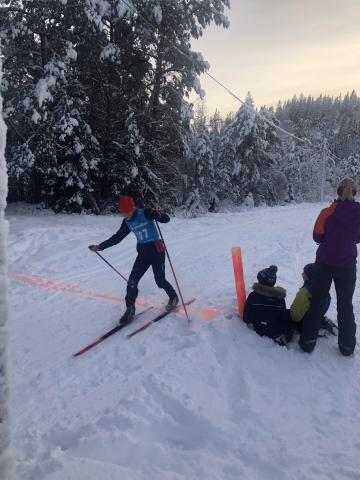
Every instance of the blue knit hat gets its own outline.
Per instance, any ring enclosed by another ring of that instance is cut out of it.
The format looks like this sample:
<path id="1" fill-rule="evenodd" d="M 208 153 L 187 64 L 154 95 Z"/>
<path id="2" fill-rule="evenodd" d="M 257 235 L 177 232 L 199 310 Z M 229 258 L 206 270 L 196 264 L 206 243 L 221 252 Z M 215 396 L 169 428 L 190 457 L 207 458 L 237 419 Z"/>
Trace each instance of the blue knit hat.
<path id="1" fill-rule="evenodd" d="M 276 278 L 277 266 L 273 265 L 268 268 L 262 270 L 258 273 L 257 278 L 260 284 L 268 286 L 274 286 L 276 282 Z"/>
<path id="2" fill-rule="evenodd" d="M 311 263 L 304 266 L 303 271 L 307 278 L 310 283 L 313 281 L 314 275 L 315 264 L 313 263 Z"/>

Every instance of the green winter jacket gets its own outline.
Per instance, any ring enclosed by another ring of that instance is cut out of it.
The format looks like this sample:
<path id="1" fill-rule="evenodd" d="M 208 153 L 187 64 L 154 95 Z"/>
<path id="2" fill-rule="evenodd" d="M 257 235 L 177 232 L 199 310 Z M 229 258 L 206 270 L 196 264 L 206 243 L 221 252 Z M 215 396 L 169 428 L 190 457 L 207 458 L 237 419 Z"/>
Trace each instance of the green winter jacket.
<path id="1" fill-rule="evenodd" d="M 301 321 L 304 317 L 310 306 L 311 294 L 307 288 L 303 287 L 298 291 L 294 300 L 290 308 L 290 312 L 292 320 L 296 322 Z"/>
<path id="2" fill-rule="evenodd" d="M 294 322 L 298 322 L 302 320 L 309 309 L 312 295 L 311 293 L 312 285 L 306 282 L 303 287 L 299 289 L 299 290 L 290 308 L 290 312 L 291 318 Z M 326 298 L 324 304 L 322 315 L 325 315 L 329 308 L 331 301 L 331 297 L 329 293 L 328 293 Z"/>

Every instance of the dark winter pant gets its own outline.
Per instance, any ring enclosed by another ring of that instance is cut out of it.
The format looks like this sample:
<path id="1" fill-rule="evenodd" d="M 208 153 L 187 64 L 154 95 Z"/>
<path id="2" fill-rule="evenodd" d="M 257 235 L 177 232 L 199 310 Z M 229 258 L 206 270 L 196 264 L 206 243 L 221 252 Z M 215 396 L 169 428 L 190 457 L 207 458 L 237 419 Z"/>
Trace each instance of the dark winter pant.
<path id="1" fill-rule="evenodd" d="M 321 321 L 323 312 L 323 307 L 326 296 L 330 289 L 332 281 L 334 280 L 337 298 L 338 326 L 339 330 L 338 335 L 338 343 L 340 352 L 344 355 L 351 355 L 355 349 L 356 341 L 356 325 L 353 310 L 352 299 L 355 288 L 356 280 L 356 266 L 348 268 L 339 268 L 317 263 L 315 265 L 315 276 L 313 286 L 311 304 L 306 316 L 304 318 L 299 341 L 299 345 L 304 351 L 309 353 L 314 350 Z"/>
<path id="2" fill-rule="evenodd" d="M 126 307 L 134 304 L 138 295 L 138 283 L 151 265 L 152 267 L 155 280 L 158 287 L 165 290 L 169 297 L 173 297 L 176 293 L 174 289 L 165 277 L 165 252 L 158 252 L 154 246 L 153 252 L 148 250 L 146 253 L 139 253 L 136 259 L 128 281 L 126 300 Z"/>

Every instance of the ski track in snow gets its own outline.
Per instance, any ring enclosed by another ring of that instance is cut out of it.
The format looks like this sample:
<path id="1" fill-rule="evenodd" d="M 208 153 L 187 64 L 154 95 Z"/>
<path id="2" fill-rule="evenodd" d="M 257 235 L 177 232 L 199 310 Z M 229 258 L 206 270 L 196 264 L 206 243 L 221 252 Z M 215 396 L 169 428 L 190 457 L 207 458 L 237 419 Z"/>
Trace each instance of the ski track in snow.
<path id="1" fill-rule="evenodd" d="M 113 327 L 124 305 L 12 282 L 10 287 L 12 404 L 18 475 L 19 480 L 149 480 L 240 480 L 358 480 L 360 476 L 360 417 L 359 350 L 349 359 L 338 354 L 336 338 L 319 339 L 316 351 L 311 356 L 300 353 L 296 340 L 288 351 L 268 339 L 260 338 L 236 318 L 236 302 L 230 248 L 242 246 L 246 284 L 249 290 L 259 270 L 272 264 L 278 265 L 278 284 L 288 289 L 288 306 L 301 284 L 301 267 L 314 259 L 316 247 L 311 238 L 313 223 L 322 205 L 303 204 L 285 207 L 261 208 L 228 214 L 213 214 L 197 219 L 175 219 L 161 228 L 186 298 L 197 297 L 197 302 L 189 308 L 193 320 L 190 324 L 173 314 L 132 339 L 127 339 L 122 331 L 76 360 L 70 355 Z M 57 215 L 48 212 L 30 213 L 18 206 L 10 206 L 9 271 L 119 297 L 124 297 L 125 283 L 88 249 L 87 245 L 105 240 L 120 227 L 120 217 Z M 127 277 L 135 257 L 135 239 L 129 235 L 121 244 L 103 252 L 104 256 Z M 140 299 L 158 306 L 166 301 L 166 295 L 156 287 L 150 270 L 140 284 Z M 211 321 L 201 321 L 200 311 L 204 307 L 216 307 L 220 314 Z M 128 331 L 145 323 L 155 313 L 149 312 L 132 324 Z M 359 285 L 354 296 L 355 313 L 360 316 Z M 335 294 L 333 290 L 330 317 L 336 318 Z M 167 266 L 167 276 L 171 281 L 171 271 Z"/>

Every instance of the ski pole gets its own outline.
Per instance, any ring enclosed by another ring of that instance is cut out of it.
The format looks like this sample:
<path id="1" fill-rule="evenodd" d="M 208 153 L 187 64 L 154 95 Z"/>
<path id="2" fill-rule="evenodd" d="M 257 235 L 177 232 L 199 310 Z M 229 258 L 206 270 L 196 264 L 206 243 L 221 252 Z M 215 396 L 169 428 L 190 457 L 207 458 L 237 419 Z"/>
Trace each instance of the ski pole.
<path id="1" fill-rule="evenodd" d="M 171 269 L 174 277 L 181 300 L 187 319 L 190 321 L 186 307 L 181 290 L 176 276 L 175 271 L 173 267 L 169 253 L 160 228 L 158 223 L 156 220 L 156 224 L 162 241 L 164 245 L 165 250 Z"/>
<path id="2" fill-rule="evenodd" d="M 95 251 L 96 254 L 108 265 L 125 281 L 128 282 L 127 278 L 124 276 L 108 262 L 99 252 Z"/>

